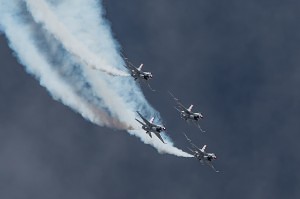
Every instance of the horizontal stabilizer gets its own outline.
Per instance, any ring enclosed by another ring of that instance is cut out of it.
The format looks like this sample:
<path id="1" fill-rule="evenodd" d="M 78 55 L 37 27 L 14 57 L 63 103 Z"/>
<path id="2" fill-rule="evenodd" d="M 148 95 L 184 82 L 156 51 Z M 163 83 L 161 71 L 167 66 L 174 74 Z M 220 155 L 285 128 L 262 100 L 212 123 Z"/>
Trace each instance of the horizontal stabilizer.
<path id="1" fill-rule="evenodd" d="M 147 131 L 146 133 L 152 138 L 152 136 L 151 132 Z"/>
<path id="2" fill-rule="evenodd" d="M 161 133 L 155 133 L 156 136 L 165 144 L 165 143 L 160 134 Z"/>

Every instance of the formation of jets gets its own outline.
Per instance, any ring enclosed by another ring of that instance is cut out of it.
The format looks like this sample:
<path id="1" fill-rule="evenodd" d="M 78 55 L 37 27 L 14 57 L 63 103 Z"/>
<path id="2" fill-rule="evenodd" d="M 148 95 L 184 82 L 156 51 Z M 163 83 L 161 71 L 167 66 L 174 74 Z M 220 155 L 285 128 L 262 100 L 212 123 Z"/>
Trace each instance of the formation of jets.
<path id="1" fill-rule="evenodd" d="M 170 91 L 169 93 L 174 100 L 176 104 L 175 109 L 180 113 L 180 117 L 189 123 L 191 122 L 195 124 L 202 132 L 206 132 L 200 127 L 199 121 L 204 118 L 202 113 L 198 112 L 192 112 L 193 105 L 190 105 L 187 109 Z M 206 152 L 207 145 L 205 145 L 201 148 L 197 147 L 185 133 L 184 135 L 191 146 L 186 148 L 192 153 L 192 155 L 204 165 L 205 164 L 212 168 L 215 172 L 219 172 L 212 164 L 212 160 L 218 159 L 214 153 L 210 153 Z M 149 120 L 139 112 L 137 110 L 137 113 L 140 119 L 135 120 L 142 125 L 142 129 L 152 138 L 152 133 L 156 135 L 162 143 L 166 144 L 161 135 L 162 132 L 165 132 L 166 129 L 165 126 L 156 124 L 154 122 L 154 116 Z M 127 67 L 130 71 L 132 77 L 136 80 L 141 80 L 146 81 L 150 89 L 154 91 L 150 86 L 147 81 L 153 78 L 152 72 L 146 72 L 142 71 L 143 63 L 138 67 L 136 67 L 125 58 L 127 65 Z"/>

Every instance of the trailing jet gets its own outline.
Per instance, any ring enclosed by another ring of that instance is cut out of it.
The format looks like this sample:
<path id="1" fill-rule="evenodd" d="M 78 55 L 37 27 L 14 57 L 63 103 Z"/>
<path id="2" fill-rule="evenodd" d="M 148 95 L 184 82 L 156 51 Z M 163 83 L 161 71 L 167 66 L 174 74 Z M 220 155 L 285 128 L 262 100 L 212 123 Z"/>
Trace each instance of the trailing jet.
<path id="1" fill-rule="evenodd" d="M 160 134 L 161 132 L 166 130 L 167 129 L 163 126 L 158 125 L 154 124 L 153 125 L 154 117 L 151 118 L 150 121 L 149 121 L 142 116 L 139 112 L 137 112 L 140 117 L 143 121 L 143 122 L 137 119 L 135 120 L 138 121 L 141 125 L 142 123 L 142 127 L 151 138 L 152 138 L 152 134 L 150 133 L 154 133 L 163 143 L 165 143 Z"/>
<path id="2" fill-rule="evenodd" d="M 202 132 L 205 132 L 201 127 L 199 123 L 200 119 L 203 119 L 203 117 L 202 113 L 198 112 L 194 112 L 192 111 L 193 105 L 190 105 L 189 108 L 187 108 L 182 104 L 181 103 L 178 98 L 176 98 L 170 91 L 169 93 L 174 100 L 175 100 L 176 104 L 176 105 L 175 109 L 180 112 L 181 118 L 188 122 L 190 121 L 194 123 Z"/>
<path id="3" fill-rule="evenodd" d="M 151 72 L 146 72 L 142 71 L 143 64 L 142 64 L 137 68 L 134 66 L 130 64 L 128 65 L 131 70 L 131 75 L 135 80 L 140 79 L 149 80 L 153 78 L 153 76 Z"/>
<path id="4" fill-rule="evenodd" d="M 216 170 L 212 164 L 212 161 L 218 158 L 216 156 L 214 153 L 208 153 L 205 151 L 207 146 L 208 145 L 205 145 L 201 148 L 198 147 L 194 144 L 192 142 L 186 135 L 185 133 L 184 135 L 193 148 L 193 149 L 186 147 L 193 153 L 194 157 L 200 161 L 203 166 L 205 164 L 211 167 L 215 172 L 219 172 L 220 171 Z"/>
<path id="5" fill-rule="evenodd" d="M 153 91 L 156 91 L 154 90 L 153 90 L 147 81 L 153 78 L 153 76 L 151 72 L 148 72 L 142 71 L 143 65 L 142 63 L 139 67 L 135 67 L 131 62 L 129 62 L 127 58 L 125 58 L 127 65 L 126 63 L 126 67 L 130 70 L 131 74 L 131 75 L 134 79 L 135 80 L 142 80 L 146 81 L 149 88 Z"/>

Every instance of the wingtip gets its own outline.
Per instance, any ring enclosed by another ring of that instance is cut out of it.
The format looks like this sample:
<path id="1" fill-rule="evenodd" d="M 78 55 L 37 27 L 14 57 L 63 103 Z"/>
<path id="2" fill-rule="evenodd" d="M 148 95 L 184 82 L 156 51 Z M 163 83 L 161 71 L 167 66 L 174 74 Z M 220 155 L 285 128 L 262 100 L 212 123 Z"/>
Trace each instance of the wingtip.
<path id="1" fill-rule="evenodd" d="M 187 141 L 191 142 L 191 139 L 186 135 L 187 134 L 183 132 L 183 134 L 185 137 Z"/>
<path id="2" fill-rule="evenodd" d="M 188 138 L 187 136 L 186 133 L 183 132 L 182 134 L 184 135 L 187 140 Z"/>
<path id="3" fill-rule="evenodd" d="M 176 98 L 171 91 L 168 91 L 169 95 L 175 99 L 176 99 Z"/>
<path id="4" fill-rule="evenodd" d="M 201 129 L 200 127 L 200 131 L 203 133 L 207 132 L 206 131 Z"/>
<path id="5" fill-rule="evenodd" d="M 157 91 L 151 87 L 149 83 L 147 83 L 147 84 L 149 88 L 152 92 L 153 92 Z"/>
<path id="6" fill-rule="evenodd" d="M 169 92 L 168 90 L 169 95 L 174 99 L 177 100 L 177 99 L 170 90 Z"/>

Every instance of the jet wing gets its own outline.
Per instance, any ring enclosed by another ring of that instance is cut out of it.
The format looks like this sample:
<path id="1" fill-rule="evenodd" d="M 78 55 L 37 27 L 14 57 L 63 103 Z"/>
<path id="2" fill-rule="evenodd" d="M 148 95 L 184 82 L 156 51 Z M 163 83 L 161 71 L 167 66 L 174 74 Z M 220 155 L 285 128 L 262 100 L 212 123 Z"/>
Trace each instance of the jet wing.
<path id="1" fill-rule="evenodd" d="M 193 147 L 196 148 L 199 152 L 203 153 L 201 150 L 201 149 L 191 142 L 190 142 Z"/>
<path id="2" fill-rule="evenodd" d="M 215 172 L 219 172 L 219 171 L 215 169 L 215 168 L 211 163 L 210 161 L 205 161 L 207 165 L 211 167 Z"/>
<path id="3" fill-rule="evenodd" d="M 179 101 L 179 99 L 174 96 L 170 91 L 168 91 L 169 95 L 176 101 Z"/>
<path id="4" fill-rule="evenodd" d="M 160 134 L 161 133 L 154 132 L 157 137 L 165 144 L 165 143 Z"/>
<path id="5" fill-rule="evenodd" d="M 186 148 L 189 150 L 194 154 L 195 154 L 195 151 L 188 147 Z"/>
<path id="6" fill-rule="evenodd" d="M 182 110 L 187 113 L 191 113 L 191 111 L 190 111 L 176 98 L 173 99 L 175 100 L 177 107 L 181 110 Z"/>
<path id="7" fill-rule="evenodd" d="M 199 121 L 197 121 L 193 120 L 194 125 L 203 133 L 206 132 L 206 131 L 202 129 L 199 123 Z"/>
<path id="8" fill-rule="evenodd" d="M 190 113 L 190 111 L 182 104 L 178 101 L 176 101 L 178 108 L 179 108 L 187 113 Z"/>
<path id="9" fill-rule="evenodd" d="M 135 72 L 135 73 L 140 74 L 141 73 L 136 67 L 132 66 L 132 70 L 136 71 Z"/>
<path id="10" fill-rule="evenodd" d="M 140 72 L 136 67 L 131 64 L 128 64 L 127 67 L 129 69 L 134 70 L 134 72 L 139 74 Z"/>
<path id="11" fill-rule="evenodd" d="M 137 68 L 126 58 L 124 58 L 126 62 L 125 67 L 130 70 L 133 70 L 137 73 L 141 72 L 137 69 L 139 68 Z"/>
<path id="12" fill-rule="evenodd" d="M 189 150 L 195 154 L 195 150 L 198 151 L 199 153 L 199 155 L 200 153 L 202 157 L 204 154 L 201 149 L 194 144 L 190 138 L 189 139 L 185 133 L 184 132 L 184 136 L 185 136 L 187 140 L 192 146 L 193 147 L 196 149 L 194 150 L 190 149 L 192 148 L 187 147 Z"/>
<path id="13" fill-rule="evenodd" d="M 188 138 L 188 136 L 184 133 L 183 133 L 188 142 L 192 143 L 190 142 L 192 142 L 190 138 Z"/>
<path id="14" fill-rule="evenodd" d="M 189 113 L 188 110 L 184 105 L 180 103 L 179 99 L 174 96 L 170 91 L 168 91 L 170 95 L 174 100 L 176 103 L 178 107 L 179 108 L 175 107 L 175 110 L 176 108 L 179 112 L 181 110 L 178 110 L 178 108 L 188 113 Z"/>
<path id="15" fill-rule="evenodd" d="M 145 124 L 139 120 L 138 119 L 134 119 L 144 126 Z"/>
<path id="16" fill-rule="evenodd" d="M 137 112 L 140 117 L 145 123 L 147 126 L 153 126 L 153 124 L 151 123 L 146 119 L 137 111 Z"/>

